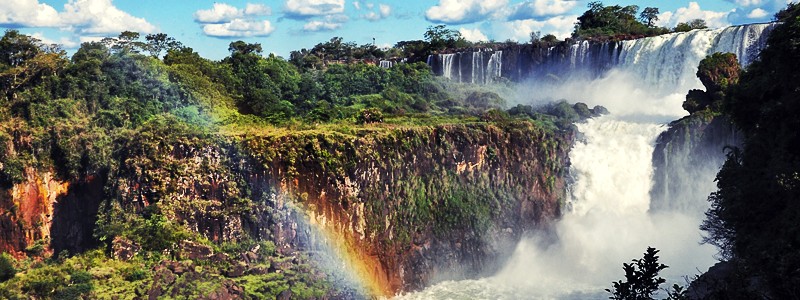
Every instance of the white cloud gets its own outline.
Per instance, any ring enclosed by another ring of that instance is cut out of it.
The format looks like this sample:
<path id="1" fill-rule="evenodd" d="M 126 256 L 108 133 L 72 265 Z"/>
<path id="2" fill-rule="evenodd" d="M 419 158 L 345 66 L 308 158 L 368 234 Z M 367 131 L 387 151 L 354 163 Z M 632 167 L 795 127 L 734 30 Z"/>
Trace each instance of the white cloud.
<path id="1" fill-rule="evenodd" d="M 353 1 L 353 3 L 352 3 L 354 7 L 356 10 L 360 10 L 361 9 L 360 4 L 360 2 L 358 1 Z"/>
<path id="2" fill-rule="evenodd" d="M 287 0 L 285 6 L 284 11 L 289 18 L 304 18 L 327 15 L 340 14 L 344 12 L 344 0 Z"/>
<path id="3" fill-rule="evenodd" d="M 426 19 L 432 22 L 438 23 L 455 24 L 460 24 L 471 23 L 487 19 L 508 4 L 508 0 L 439 0 L 439 4 L 428 9 L 425 14 Z"/>
<path id="4" fill-rule="evenodd" d="M 270 7 L 267 6 L 262 4 L 257 4 L 247 3 L 245 8 L 243 12 L 244 12 L 244 15 L 249 16 L 266 16 L 271 15 L 272 12 Z"/>
<path id="5" fill-rule="evenodd" d="M 0 26 L 9 27 L 55 27 L 59 26 L 59 20 L 57 11 L 52 7 L 46 4 L 39 3 L 38 0 L 5 0 L 0 2 Z"/>
<path id="6" fill-rule="evenodd" d="M 740 6 L 753 6 L 760 5 L 764 2 L 767 2 L 764 0 L 727 0 L 728 2 L 732 2 Z"/>
<path id="7" fill-rule="evenodd" d="M 226 23 L 238 18 L 249 17 L 266 16 L 271 14 L 271 9 L 265 5 L 248 3 L 243 10 L 225 3 L 215 3 L 211 9 L 195 11 L 194 18 L 196 22 L 208 24 L 215 23 Z"/>
<path id="8" fill-rule="evenodd" d="M 208 36 L 223 38 L 250 37 L 256 36 L 261 37 L 270 35 L 275 29 L 271 22 L 260 17 L 271 15 L 271 11 L 270 7 L 260 4 L 247 3 L 243 9 L 223 3 L 215 3 L 211 9 L 196 11 L 194 15 L 195 21 L 202 24 L 203 33 Z"/>
<path id="9" fill-rule="evenodd" d="M 721 12 L 706 10 L 702 10 L 700 6 L 697 2 L 690 2 L 687 7 L 678 8 L 675 12 L 669 12 L 669 11 L 659 14 L 659 19 L 656 23 L 657 26 L 672 27 L 682 22 L 688 22 L 695 19 L 701 19 L 705 20 L 708 27 L 715 28 L 729 26 L 728 17 L 734 10 Z"/>
<path id="10" fill-rule="evenodd" d="M 383 19 L 384 19 L 390 16 L 392 11 L 392 7 L 386 4 L 379 4 L 378 6 L 378 10 L 376 11 L 371 11 L 363 15 L 364 18 L 370 21 L 377 21 Z M 371 5 L 367 4 L 369 9 L 373 9 L 375 5 Z"/>
<path id="11" fill-rule="evenodd" d="M 381 16 L 385 18 L 386 17 L 388 17 L 391 13 L 392 9 L 391 6 L 384 4 L 380 4 L 379 7 L 379 11 Z"/>
<path id="12" fill-rule="evenodd" d="M 57 27 L 74 32 L 81 35 L 92 35 L 115 34 L 127 30 L 145 33 L 151 33 L 157 31 L 156 27 L 143 18 L 135 17 L 115 7 L 111 0 L 69 0 L 64 6 L 64 10 L 59 13 L 51 6 L 39 3 L 38 0 L 5 0 L 0 3 L 0 26 L 15 27 Z"/>
<path id="13" fill-rule="evenodd" d="M 195 12 L 194 17 L 195 21 L 202 23 L 222 23 L 227 22 L 241 15 L 240 10 L 233 6 L 223 3 L 214 3 L 213 8 L 206 10 L 199 10 Z"/>
<path id="14" fill-rule="evenodd" d="M 311 32 L 322 31 L 329 31 L 337 29 L 341 27 L 342 25 L 341 23 L 337 23 L 324 21 L 313 21 L 306 23 L 303 28 L 303 30 Z"/>
<path id="15" fill-rule="evenodd" d="M 46 37 L 40 32 L 37 32 L 30 35 L 35 38 L 40 40 L 44 44 L 56 44 L 60 45 L 65 49 L 75 49 L 79 47 L 80 43 L 70 39 L 66 37 L 62 37 L 57 40 L 53 40 Z"/>
<path id="16" fill-rule="evenodd" d="M 326 31 L 330 31 L 338 29 L 342 27 L 344 23 L 348 22 L 350 18 L 343 14 L 332 15 L 326 16 L 320 20 L 312 20 L 304 24 L 303 30 L 309 32 Z"/>
<path id="17" fill-rule="evenodd" d="M 97 35 L 117 33 L 128 30 L 143 33 L 151 33 L 157 30 L 155 26 L 151 24 L 143 18 L 135 17 L 117 8 L 113 5 L 111 0 L 70 0 L 64 6 L 64 11 L 59 16 L 62 23 L 66 28 L 80 34 Z"/>
<path id="18" fill-rule="evenodd" d="M 747 16 L 748 18 L 753 19 L 758 19 L 763 18 L 769 15 L 767 11 L 763 9 L 759 8 L 754 8 Z"/>
<path id="19" fill-rule="evenodd" d="M 459 31 L 464 39 L 465 39 L 471 42 L 475 42 L 488 41 L 488 37 L 484 34 L 478 28 L 472 29 L 460 28 Z"/>
<path id="20" fill-rule="evenodd" d="M 526 42 L 530 40 L 530 33 L 538 31 L 543 35 L 552 34 L 560 39 L 569 38 L 574 28 L 574 25 L 577 15 L 563 15 L 561 16 L 555 16 L 542 21 L 530 19 L 522 20 L 515 20 L 503 22 L 494 22 L 491 26 L 492 37 L 498 40 L 504 40 L 508 39 L 522 42 Z"/>
<path id="21" fill-rule="evenodd" d="M 741 6 L 729 15 L 728 20 L 735 24 L 741 24 L 746 23 L 771 21 L 773 15 L 785 7 L 792 2 L 797 3 L 796 0 L 736 0 L 737 1 L 729 0 L 729 2 L 733 2 Z"/>
<path id="22" fill-rule="evenodd" d="M 233 37 L 261 37 L 270 35 L 274 30 L 274 28 L 268 20 L 257 20 L 235 19 L 229 22 L 220 24 L 207 24 L 203 26 L 203 32 L 208 36 L 224 38 Z"/>
<path id="23" fill-rule="evenodd" d="M 522 3 L 515 5 L 511 8 L 512 11 L 509 17 L 510 20 L 532 19 L 550 16 L 560 15 L 568 12 L 574 8 L 578 3 L 577 1 L 573 0 L 529 0 Z"/>

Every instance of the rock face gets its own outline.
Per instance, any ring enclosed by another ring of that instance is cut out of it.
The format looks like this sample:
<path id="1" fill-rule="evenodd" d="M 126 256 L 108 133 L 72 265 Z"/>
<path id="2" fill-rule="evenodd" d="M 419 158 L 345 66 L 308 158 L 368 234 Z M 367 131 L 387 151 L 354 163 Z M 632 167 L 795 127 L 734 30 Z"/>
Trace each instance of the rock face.
<path id="1" fill-rule="evenodd" d="M 41 174 L 28 167 L 25 171 L 25 182 L 13 185 L 10 189 L 0 190 L 0 206 L 2 213 L 0 217 L 0 251 L 12 253 L 17 256 L 22 256 L 24 251 L 38 242 L 42 246 L 49 244 L 50 238 L 50 229 L 53 219 L 54 208 L 59 198 L 63 198 L 67 192 L 69 184 L 55 180 L 52 173 L 48 172 Z"/>
<path id="2" fill-rule="evenodd" d="M 725 146 L 738 146 L 741 140 L 741 135 L 734 127 L 729 118 L 721 116 L 705 115 L 698 113 L 670 123 L 670 128 L 658 137 L 653 155 L 654 173 L 650 209 L 654 211 L 665 210 L 676 210 L 701 214 L 707 209 L 707 198 L 714 188 L 713 180 L 725 160 Z"/>
<path id="3" fill-rule="evenodd" d="M 27 180 L 2 193 L 0 203 L 5 211 L 0 217 L 0 249 L 20 255 L 38 240 L 45 240 L 44 248 L 75 253 L 100 244 L 92 235 L 99 225 L 121 222 L 123 214 L 139 214 L 155 203 L 163 216 L 215 242 L 249 239 L 274 241 L 277 251 L 289 256 L 295 251 L 321 252 L 321 244 L 337 251 L 374 295 L 387 295 L 420 288 L 434 280 L 479 276 L 503 257 L 526 231 L 545 228 L 560 215 L 560 203 L 564 198 L 568 151 L 573 137 L 571 132 L 543 130 L 528 122 L 511 122 L 500 126 L 487 123 L 407 127 L 376 126 L 347 131 L 300 131 L 287 134 L 192 138 L 171 136 L 152 144 L 133 135 L 117 157 L 120 168 L 113 173 L 66 183 L 52 179 L 49 173 L 30 170 Z M 211 260 L 219 254 L 205 246 L 184 242 L 173 256 Z M 120 260 L 132 257 L 141 248 L 130 241 L 116 238 L 108 247 Z M 153 294 L 167 295 L 169 291 L 153 288 Z M 232 275 L 240 276 L 246 269 L 232 269 Z M 168 280 L 174 271 L 164 272 L 163 280 Z M 222 297 L 235 290 L 220 291 Z"/>
<path id="4" fill-rule="evenodd" d="M 332 233 L 361 265 L 357 267 L 375 281 L 372 288 L 382 294 L 419 288 L 446 273 L 476 276 L 509 249 L 525 231 L 544 227 L 560 214 L 559 202 L 564 196 L 564 179 L 571 136 L 555 136 L 535 128 L 529 123 L 520 123 L 502 128 L 491 125 L 458 125 L 394 130 L 388 133 L 360 133 L 353 137 L 318 134 L 272 138 L 248 138 L 242 142 L 255 153 L 257 161 L 264 166 L 270 187 L 297 197 L 310 214 L 311 222 Z M 278 245 L 290 240 L 277 238 Z"/>

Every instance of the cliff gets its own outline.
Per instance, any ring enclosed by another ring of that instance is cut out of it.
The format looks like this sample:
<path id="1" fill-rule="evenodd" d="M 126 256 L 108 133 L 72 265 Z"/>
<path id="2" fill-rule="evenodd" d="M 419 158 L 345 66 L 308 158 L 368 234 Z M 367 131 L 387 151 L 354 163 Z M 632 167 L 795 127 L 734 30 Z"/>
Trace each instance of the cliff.
<path id="1" fill-rule="evenodd" d="M 725 159 L 725 148 L 738 146 L 741 141 L 741 135 L 735 128 L 728 117 L 722 116 L 705 111 L 693 114 L 671 123 L 668 129 L 658 137 L 653 155 L 654 174 L 653 179 L 654 184 L 651 190 L 651 211 L 670 210 L 677 210 L 687 212 L 703 212 L 708 208 L 706 199 L 712 191 L 708 189 L 713 186 L 712 181 Z"/>
<path id="2" fill-rule="evenodd" d="M 26 179 L 3 192 L 4 213 L 0 218 L 4 230 L 0 243 L 3 250 L 21 255 L 39 240 L 45 251 L 77 253 L 103 243 L 121 259 L 138 252 L 163 249 L 174 258 L 194 252 L 178 241 L 190 240 L 211 245 L 240 244 L 251 240 L 274 242 L 277 255 L 288 258 L 304 252 L 312 256 L 333 247 L 372 295 L 387 295 L 420 288 L 435 280 L 478 276 L 489 271 L 526 231 L 544 228 L 561 213 L 559 205 L 564 196 L 567 154 L 572 138 L 572 132 L 545 130 L 525 120 L 499 123 L 473 123 L 420 126 L 376 125 L 337 130 L 317 129 L 291 131 L 266 131 L 231 134 L 207 134 L 172 128 L 169 135 L 152 128 L 121 136 L 115 141 L 114 164 L 106 175 L 64 181 L 53 178 L 49 170 L 26 169 Z M 232 265 L 221 272 L 233 274 L 238 258 L 221 259 Z M 151 231 L 159 214 L 169 223 Z M 243 274 L 258 274 L 249 263 Z"/>

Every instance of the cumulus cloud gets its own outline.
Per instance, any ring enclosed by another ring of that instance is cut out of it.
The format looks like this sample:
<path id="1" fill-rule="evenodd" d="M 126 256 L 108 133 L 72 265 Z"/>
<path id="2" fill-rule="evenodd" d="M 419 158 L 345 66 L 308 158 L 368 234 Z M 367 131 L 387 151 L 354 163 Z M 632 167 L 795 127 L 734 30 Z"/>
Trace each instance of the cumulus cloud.
<path id="1" fill-rule="evenodd" d="M 550 16 L 560 15 L 568 12 L 574 8 L 578 3 L 577 1 L 573 0 L 529 0 L 511 7 L 511 13 L 508 19 L 512 20 L 535 19 Z"/>
<path id="2" fill-rule="evenodd" d="M 549 34 L 555 35 L 559 39 L 570 37 L 574 28 L 577 15 L 564 15 L 560 16 L 556 16 L 541 20 L 528 19 L 524 20 L 513 20 L 498 22 L 494 22 L 485 24 L 483 32 L 489 32 L 488 36 L 499 41 L 509 40 L 521 42 L 525 42 L 529 41 L 531 32 L 539 31 L 542 35 Z"/>
<path id="3" fill-rule="evenodd" d="M 211 9 L 201 10 L 196 11 L 194 15 L 195 22 L 202 24 L 203 33 L 208 36 L 222 38 L 259 37 L 269 36 L 275 29 L 271 22 L 262 18 L 271 14 L 271 8 L 262 4 L 257 4 L 247 3 L 244 8 L 240 8 L 224 3 L 215 3 Z"/>
<path id="4" fill-rule="evenodd" d="M 459 31 L 460 32 L 462 37 L 467 40 L 471 42 L 475 42 L 488 41 L 488 37 L 484 34 L 478 28 L 472 29 L 460 28 Z"/>
<path id="5" fill-rule="evenodd" d="M 225 3 L 215 3 L 211 9 L 195 11 L 194 18 L 196 22 L 209 24 L 216 23 L 214 24 L 226 23 L 238 18 L 262 16 L 266 16 L 271 14 L 271 9 L 263 4 L 254 4 L 248 3 L 243 10 Z"/>
<path id="6" fill-rule="evenodd" d="M 121 10 L 114 6 L 111 0 L 71 0 L 64 5 L 64 11 L 60 15 L 61 21 L 65 24 L 67 28 L 72 30 L 79 34 L 83 34 L 98 35 L 116 33 L 128 30 L 143 33 L 151 33 L 157 30 L 155 26 L 151 24 L 143 18 L 135 17 Z"/>
<path id="7" fill-rule="evenodd" d="M 59 26 L 58 19 L 58 13 L 54 8 L 49 5 L 39 3 L 38 0 L 8 0 L 0 2 L 0 26 L 13 28 L 24 27 L 55 27 Z"/>
<path id="8" fill-rule="evenodd" d="M 207 24 L 203 26 L 203 32 L 209 36 L 222 38 L 241 37 L 261 37 L 270 35 L 274 30 L 274 28 L 268 20 L 256 20 L 234 19 L 229 22 L 218 24 Z"/>
<path id="9" fill-rule="evenodd" d="M 39 3 L 38 0 L 8 0 L 0 3 L 0 26 L 16 28 L 17 27 L 59 27 L 83 35 L 96 35 L 117 33 L 127 30 L 145 33 L 151 33 L 156 31 L 156 27 L 143 18 L 135 17 L 115 7 L 111 0 L 69 0 L 64 6 L 64 10 L 59 13 L 51 6 Z"/>
<path id="10" fill-rule="evenodd" d="M 499 40 L 509 39 L 521 42 L 527 42 L 530 38 L 530 33 L 538 31 L 543 34 L 552 34 L 561 39 L 567 38 L 571 35 L 577 15 L 564 15 L 560 16 L 556 16 L 543 20 L 535 20 L 531 19 L 521 20 L 514 20 L 502 22 L 496 22 L 491 25 L 492 36 Z"/>
<path id="11" fill-rule="evenodd" d="M 767 2 L 763 0 L 728 0 L 728 2 L 731 2 L 736 4 L 740 6 L 745 6 L 745 7 L 749 6 L 753 6 L 760 5 L 764 2 Z"/>
<path id="12" fill-rule="evenodd" d="M 334 15 L 327 16 L 321 20 L 313 20 L 308 22 L 303 26 L 303 30 L 307 32 L 330 31 L 338 29 L 342 27 L 349 19 L 346 15 L 342 14 Z"/>
<path id="13" fill-rule="evenodd" d="M 763 18 L 769 15 L 767 11 L 763 9 L 759 8 L 755 8 L 746 16 L 749 18 L 754 19 L 758 19 Z"/>
<path id="14" fill-rule="evenodd" d="M 337 23 L 322 21 L 313 21 L 306 23 L 303 28 L 304 31 L 314 32 L 321 31 L 331 31 L 339 28 L 343 25 L 341 23 Z"/>
<path id="15" fill-rule="evenodd" d="M 284 11 L 287 17 L 294 18 L 307 18 L 311 17 L 338 14 L 344 13 L 344 0 L 286 0 Z"/>
<path id="16" fill-rule="evenodd" d="M 272 12 L 270 7 L 267 6 L 262 4 L 257 4 L 247 3 L 245 8 L 243 12 L 245 16 L 266 16 L 271 15 Z"/>
<path id="17" fill-rule="evenodd" d="M 353 3 L 352 3 L 354 7 L 356 10 L 360 10 L 361 8 L 361 6 L 359 5 L 361 5 L 359 1 L 353 1 Z"/>
<path id="18" fill-rule="evenodd" d="M 215 3 L 211 9 L 203 10 L 199 10 L 195 12 L 194 16 L 195 22 L 206 23 L 222 23 L 227 22 L 237 17 L 241 16 L 241 11 L 235 7 L 224 3 Z"/>
<path id="19" fill-rule="evenodd" d="M 40 40 L 44 44 L 56 44 L 61 46 L 66 49 L 75 49 L 79 47 L 80 43 L 70 39 L 66 37 L 62 37 L 57 40 L 54 40 L 46 37 L 40 32 L 37 32 L 30 35 L 35 38 Z"/>
<path id="20" fill-rule="evenodd" d="M 669 11 L 659 14 L 659 19 L 656 23 L 656 25 L 671 28 L 682 22 L 688 22 L 695 19 L 701 19 L 705 20 L 708 27 L 713 28 L 725 27 L 731 25 L 728 21 L 728 16 L 734 11 L 716 12 L 718 11 L 703 10 L 697 2 L 690 2 L 687 7 L 678 8 L 674 13 Z"/>
<path id="21" fill-rule="evenodd" d="M 471 23 L 484 20 L 496 13 L 508 4 L 508 0 L 439 0 L 438 4 L 428 9 L 425 14 L 427 20 L 435 23 L 456 24 L 462 24 Z"/>
<path id="22" fill-rule="evenodd" d="M 758 22 L 764 22 L 771 21 L 774 14 L 780 10 L 786 7 L 786 5 L 793 2 L 798 2 L 795 0 L 727 0 L 735 3 L 741 5 L 731 13 L 728 18 L 729 21 L 735 24 Z"/>
<path id="23" fill-rule="evenodd" d="M 391 15 L 392 7 L 386 4 L 379 4 L 378 6 L 378 10 L 376 11 L 371 11 L 362 16 L 364 17 L 364 18 L 371 21 L 376 21 L 387 18 Z M 372 5 L 368 5 L 369 10 L 374 8 L 374 6 Z"/>

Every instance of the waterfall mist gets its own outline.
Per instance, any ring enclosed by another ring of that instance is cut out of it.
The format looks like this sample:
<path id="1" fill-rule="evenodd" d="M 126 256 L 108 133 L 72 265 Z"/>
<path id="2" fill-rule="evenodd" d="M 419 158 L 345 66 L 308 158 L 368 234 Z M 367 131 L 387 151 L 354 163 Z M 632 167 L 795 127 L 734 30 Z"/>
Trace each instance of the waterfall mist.
<path id="1" fill-rule="evenodd" d="M 551 99 L 563 99 L 608 107 L 612 114 L 577 124 L 581 137 L 570 152 L 572 184 L 563 218 L 556 223 L 552 231 L 533 233 L 519 242 L 504 267 L 492 277 L 476 280 L 442 282 L 426 290 L 400 297 L 404 299 L 446 299 L 450 298 L 493 299 L 547 298 L 564 299 L 608 298 L 603 289 L 610 287 L 612 281 L 623 279 L 622 263 L 641 256 L 649 245 L 660 250 L 661 262 L 671 266 L 661 273 L 671 283 L 685 284 L 683 276 L 692 277 L 715 263 L 713 246 L 700 244 L 702 237 L 698 228 L 707 205 L 706 198 L 714 187 L 715 167 L 702 168 L 711 172 L 686 174 L 706 187 L 679 201 L 692 203 L 691 209 L 674 208 L 650 209 L 650 194 L 654 170 L 652 160 L 656 137 L 667 128 L 664 122 L 680 118 L 686 112 L 679 108 L 684 96 L 677 93 L 667 93 L 657 97 L 639 80 L 625 71 L 615 70 L 600 78 L 592 79 L 577 76 L 560 82 L 532 82 L 520 85 L 518 94 L 537 99 L 537 103 Z"/>

